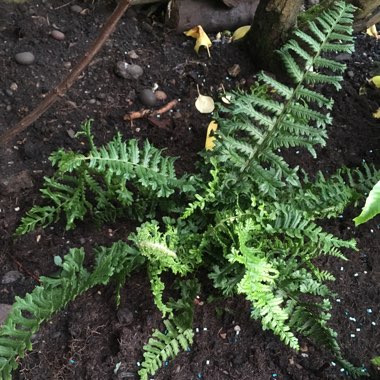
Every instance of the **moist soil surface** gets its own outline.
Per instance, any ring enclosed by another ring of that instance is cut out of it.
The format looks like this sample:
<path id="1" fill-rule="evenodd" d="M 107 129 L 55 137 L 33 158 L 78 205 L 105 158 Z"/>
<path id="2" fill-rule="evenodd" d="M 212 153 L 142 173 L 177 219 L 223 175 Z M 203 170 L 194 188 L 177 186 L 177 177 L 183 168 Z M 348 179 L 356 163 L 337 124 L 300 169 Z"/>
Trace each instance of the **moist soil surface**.
<path id="1" fill-rule="evenodd" d="M 64 256 L 71 247 L 84 247 L 90 258 L 93 246 L 106 245 L 124 238 L 136 226 L 126 221 L 97 227 L 88 219 L 71 231 L 66 231 L 62 222 L 15 239 L 13 234 L 22 216 L 32 205 L 41 201 L 39 190 L 44 176 L 53 173 L 48 156 L 58 148 L 81 149 L 84 141 L 73 137 L 83 121 L 92 117 L 95 143 L 99 145 L 108 141 L 119 131 L 127 138 L 147 139 L 157 147 L 166 149 L 166 154 L 178 157 L 177 173 L 192 172 L 203 148 L 210 116 L 198 112 L 194 106 L 198 85 L 202 94 L 218 98 L 224 89 L 247 88 L 255 81 L 256 68 L 243 43 L 213 42 L 210 59 L 202 47 L 198 56 L 193 49 L 194 40 L 164 27 L 163 9 L 146 6 L 128 9 L 110 39 L 69 91 L 39 119 L 0 151 L 1 182 L 0 187 L 0 303 L 12 304 L 17 295 L 22 296 L 36 286 L 38 277 L 55 273 L 54 256 Z M 136 379 L 143 353 L 142 348 L 155 328 L 162 328 L 161 316 L 154 305 L 146 272 L 139 272 L 129 278 L 123 291 L 120 309 L 115 308 L 114 286 L 100 286 L 87 292 L 60 312 L 33 337 L 33 348 L 20 363 L 13 379 Z M 5 132 L 31 111 L 80 59 L 113 9 L 113 4 L 41 0 L 19 5 L 0 4 L 0 133 Z M 250 305 L 242 298 L 218 298 L 206 279 L 195 308 L 195 337 L 193 346 L 159 370 L 154 378 L 183 380 L 200 379 L 218 380 L 231 379 L 328 379 L 347 378 L 329 355 L 306 339 L 301 339 L 301 353 L 288 349 L 272 334 L 261 329 L 260 324 L 249 318 Z M 325 228 L 342 238 L 358 240 L 358 252 L 347 251 L 348 262 L 327 258 L 320 263 L 338 279 L 330 286 L 336 294 L 331 325 L 337 332 L 344 356 L 357 366 L 364 365 L 372 379 L 380 379 L 380 371 L 370 364 L 370 358 L 380 354 L 380 261 L 379 218 L 355 229 L 352 220 L 361 209 L 350 208 L 338 219 L 324 222 Z M 339 56 L 348 66 L 340 93 L 325 88 L 323 93 L 334 98 L 335 102 L 327 147 L 318 149 L 316 161 L 301 149 L 287 152 L 287 159 L 312 174 L 319 170 L 328 175 L 343 165 L 350 167 L 360 166 L 363 161 L 379 165 L 379 122 L 372 115 L 380 105 L 379 92 L 365 84 L 380 65 L 380 48 L 375 39 L 363 34 L 357 36 L 355 53 L 351 57 Z M 150 108 L 157 109 L 174 99 L 180 100 L 172 110 L 157 118 L 123 121 L 123 114 L 148 107 L 139 100 L 139 91 L 156 86 L 168 96 Z M 127 79 L 114 74 L 117 61 L 139 65 L 144 73 L 137 79 Z M 15 53 L 32 52 L 36 58 L 32 65 L 21 65 L 14 60 Z M 64 33 L 64 40 L 54 39 L 50 33 L 56 29 Z M 241 67 L 235 77 L 227 71 L 236 63 Z M 79 14 L 71 9 L 74 4 L 84 8 Z"/>

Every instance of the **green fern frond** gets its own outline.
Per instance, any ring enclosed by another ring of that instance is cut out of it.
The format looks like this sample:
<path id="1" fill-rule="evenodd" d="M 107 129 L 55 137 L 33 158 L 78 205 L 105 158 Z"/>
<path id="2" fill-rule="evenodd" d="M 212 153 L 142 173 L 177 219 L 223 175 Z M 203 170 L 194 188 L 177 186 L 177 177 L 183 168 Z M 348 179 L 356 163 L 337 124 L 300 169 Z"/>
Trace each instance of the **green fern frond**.
<path id="1" fill-rule="evenodd" d="M 53 223 L 57 220 L 59 216 L 57 212 L 59 210 L 55 207 L 51 206 L 34 206 L 22 219 L 21 224 L 17 228 L 15 232 L 15 236 L 26 234 L 33 231 L 40 226 L 45 227 Z"/>
<path id="2" fill-rule="evenodd" d="M 194 334 L 191 328 L 183 329 L 173 324 L 173 322 L 169 320 L 164 320 L 163 322 L 168 332 L 163 333 L 158 330 L 155 330 L 147 345 L 144 346 L 144 360 L 142 364 L 142 368 L 138 372 L 141 380 L 148 380 L 149 375 L 154 375 L 156 372 L 163 364 L 167 360 L 176 357 L 181 349 L 186 350 L 191 346 Z"/>
<path id="3" fill-rule="evenodd" d="M 187 177 L 177 178 L 174 166 L 175 158 L 162 156 L 162 151 L 157 149 L 146 141 L 140 150 L 137 140 L 131 140 L 127 143 L 123 141 L 120 134 L 107 144 L 98 148 L 94 145 L 90 131 L 91 122 L 86 122 L 82 127 L 91 147 L 90 151 L 84 154 L 70 151 L 59 150 L 51 155 L 50 159 L 57 170 L 53 177 L 45 179 L 44 186 L 41 191 L 44 199 L 54 205 L 44 207 L 34 206 L 22 221 L 15 234 L 28 233 L 40 225 L 45 226 L 58 219 L 61 215 L 65 215 L 67 230 L 75 227 L 76 221 L 81 220 L 90 212 L 98 222 L 110 221 L 122 213 L 141 218 L 148 214 L 147 205 L 143 198 L 155 199 L 156 203 L 151 206 L 158 205 L 161 198 L 168 198 L 176 192 L 180 193 L 193 192 L 192 184 Z M 135 198 L 135 192 L 139 192 L 139 202 Z M 134 201 L 134 208 L 130 207 Z"/>
<path id="4" fill-rule="evenodd" d="M 56 278 L 41 277 L 41 285 L 35 288 L 32 293 L 28 294 L 23 298 L 17 297 L 12 309 L 0 331 L 0 369 L 1 379 L 11 380 L 11 373 L 18 365 L 17 357 L 23 358 L 26 350 L 31 350 L 32 346 L 31 340 L 32 336 L 43 322 L 49 319 L 57 312 L 63 308 L 71 301 L 90 288 L 100 284 L 107 284 L 111 278 L 121 270 L 132 271 L 143 262 L 134 250 L 124 243 L 119 242 L 108 248 L 98 248 L 95 253 L 96 260 L 92 273 L 83 267 L 84 249 L 71 249 L 64 258 L 61 273 Z"/>
<path id="5" fill-rule="evenodd" d="M 278 159 L 277 150 L 290 147 L 304 147 L 315 156 L 315 145 L 325 145 L 326 135 L 325 127 L 333 121 L 329 114 L 311 107 L 314 105 L 331 109 L 333 102 L 317 92 L 311 86 L 318 84 L 331 84 L 338 90 L 343 77 L 329 73 L 312 71 L 313 66 L 316 70 L 326 69 L 333 73 L 342 73 L 346 66 L 329 58 L 322 57 L 323 53 L 333 50 L 349 52 L 353 51 L 353 41 L 350 24 L 353 7 L 342 2 L 337 2 L 334 7 L 310 24 L 314 37 L 306 32 L 298 30 L 294 32 L 295 38 L 287 43 L 279 51 L 289 75 L 294 79 L 295 87 L 291 88 L 262 73 L 258 77 L 260 85 L 248 93 L 238 92 L 232 93 L 232 106 L 223 108 L 223 112 L 228 112 L 230 116 L 217 119 L 219 124 L 217 145 L 212 155 L 220 159 L 227 173 L 225 181 L 231 190 L 232 185 L 236 186 L 235 192 L 239 194 L 249 181 L 252 191 L 263 191 L 275 199 L 290 169 Z M 267 182 L 265 186 L 261 184 L 268 179 L 264 172 L 276 170 L 276 181 Z M 269 87 L 275 95 L 262 91 L 265 86 Z M 244 182 L 241 175 L 236 177 L 233 171 L 244 172 Z M 344 39 L 345 43 L 340 42 Z"/>
<path id="6" fill-rule="evenodd" d="M 154 302 L 163 315 L 172 314 L 172 310 L 166 306 L 163 300 L 163 292 L 166 286 L 161 279 L 162 272 L 169 270 L 176 274 L 184 275 L 190 271 L 191 267 L 187 262 L 181 262 L 181 258 L 177 254 L 177 249 L 179 245 L 179 237 L 175 228 L 168 226 L 167 231 L 163 233 L 159 231 L 158 221 L 146 222 L 138 228 L 136 233 L 129 236 L 129 239 L 134 242 L 142 255 L 148 258 L 148 272 L 151 284 L 151 288 L 154 298 Z"/>
<path id="7" fill-rule="evenodd" d="M 144 360 L 141 366 L 139 373 L 141 379 L 147 379 L 149 374 L 153 376 L 166 360 L 174 358 L 182 350 L 188 350 L 192 344 L 194 334 L 192 328 L 194 309 L 194 300 L 199 291 L 200 286 L 198 282 L 194 280 L 179 281 L 180 297 L 178 300 L 170 299 L 168 303 L 170 309 L 174 311 L 174 317 L 163 321 L 167 331 L 163 333 L 156 329 L 152 337 L 149 339 L 148 344 L 144 346 Z"/>

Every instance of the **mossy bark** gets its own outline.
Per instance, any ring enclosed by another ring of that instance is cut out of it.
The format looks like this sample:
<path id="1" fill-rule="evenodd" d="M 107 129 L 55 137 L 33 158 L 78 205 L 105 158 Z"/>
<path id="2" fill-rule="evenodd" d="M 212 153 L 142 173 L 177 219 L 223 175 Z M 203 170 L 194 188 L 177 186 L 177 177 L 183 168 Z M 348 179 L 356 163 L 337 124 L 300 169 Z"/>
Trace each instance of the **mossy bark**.
<path id="1" fill-rule="evenodd" d="M 303 0 L 261 0 L 255 14 L 251 29 L 247 36 L 247 42 L 249 50 L 257 67 L 257 68 L 264 69 L 277 73 L 280 69 L 280 64 L 278 56 L 275 51 L 284 44 L 287 39 L 289 31 L 292 29 L 296 22 Z"/>

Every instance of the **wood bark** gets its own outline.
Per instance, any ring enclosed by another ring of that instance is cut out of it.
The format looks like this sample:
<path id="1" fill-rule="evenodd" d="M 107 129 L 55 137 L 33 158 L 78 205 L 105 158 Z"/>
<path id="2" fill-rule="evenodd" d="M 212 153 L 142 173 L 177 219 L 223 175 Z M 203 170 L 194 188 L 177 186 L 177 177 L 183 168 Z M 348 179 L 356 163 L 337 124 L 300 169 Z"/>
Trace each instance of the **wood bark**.
<path id="1" fill-rule="evenodd" d="M 380 0 L 346 0 L 347 3 L 350 3 L 358 8 L 355 14 L 354 27 L 355 32 L 365 31 L 369 27 L 379 22 L 380 22 Z M 331 7 L 335 0 L 322 0 L 318 6 L 319 11 L 327 10 Z"/>
<path id="2" fill-rule="evenodd" d="M 259 0 L 240 0 L 239 2 L 233 1 L 224 2 L 219 0 L 172 0 L 169 6 L 166 23 L 170 28 L 174 29 L 178 32 L 182 32 L 188 30 L 197 25 L 201 25 L 206 32 L 217 32 L 225 30 L 233 30 L 243 25 L 248 25 L 252 22 Z M 231 7 L 226 6 L 227 2 Z"/>
<path id="3" fill-rule="evenodd" d="M 284 44 L 287 39 L 288 34 L 295 24 L 304 0 L 261 0 L 256 10 L 251 29 L 247 36 L 247 42 L 249 50 L 257 67 L 261 69 L 266 69 L 276 73 L 280 68 L 280 64 L 278 56 L 274 51 Z"/>
<path id="4" fill-rule="evenodd" d="M 358 32 L 363 31 L 367 28 L 379 22 L 380 22 L 380 0 L 352 0 L 350 1 L 354 5 L 359 8 L 355 15 L 354 30 Z"/>

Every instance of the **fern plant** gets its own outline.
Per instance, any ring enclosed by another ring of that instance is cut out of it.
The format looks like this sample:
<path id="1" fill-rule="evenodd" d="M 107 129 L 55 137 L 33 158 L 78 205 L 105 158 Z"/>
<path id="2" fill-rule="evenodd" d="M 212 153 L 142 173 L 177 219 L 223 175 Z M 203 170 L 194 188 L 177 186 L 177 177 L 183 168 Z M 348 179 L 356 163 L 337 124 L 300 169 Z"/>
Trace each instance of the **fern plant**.
<path id="1" fill-rule="evenodd" d="M 91 129 L 91 119 L 82 125 L 80 135 L 85 135 L 90 149 L 86 154 L 60 149 L 52 154 L 50 160 L 57 169 L 53 177 L 45 177 L 45 183 L 41 191 L 43 198 L 49 201 L 50 205 L 33 207 L 22 220 L 16 231 L 16 235 L 25 234 L 40 226 L 45 227 L 57 220 L 64 213 L 66 220 L 66 228 L 71 229 L 75 227 L 75 222 L 83 219 L 88 212 L 98 223 L 115 220 L 117 216 L 126 215 L 140 219 L 153 214 L 153 210 L 157 207 L 162 199 L 168 199 L 174 192 L 183 193 L 193 189 L 188 177 L 177 178 L 174 167 L 175 158 L 169 157 L 164 157 L 161 151 L 152 146 L 149 142 L 145 141 L 141 150 L 136 139 L 132 139 L 127 142 L 122 140 L 121 134 L 117 134 L 111 142 L 99 148 L 94 145 Z"/>
<path id="2" fill-rule="evenodd" d="M 216 289 L 227 295 L 242 293 L 252 305 L 251 315 L 293 349 L 299 349 L 298 336 L 303 335 L 329 350 L 346 370 L 354 377 L 363 375 L 362 369 L 356 368 L 344 359 L 338 344 L 337 335 L 328 325 L 331 310 L 329 282 L 334 280 L 334 276 L 316 265 L 314 260 L 323 255 L 330 255 L 345 260 L 345 249 L 355 249 L 355 241 L 345 241 L 324 231 L 318 224 L 318 220 L 337 217 L 350 203 L 356 203 L 373 185 L 380 172 L 368 165 L 361 169 L 342 169 L 327 179 L 320 171 L 313 179 L 296 167 L 291 167 L 280 153 L 283 148 L 303 147 L 316 156 L 316 145 L 325 146 L 327 136 L 326 127 L 333 122 L 328 112 L 334 103 L 316 90 L 320 85 L 333 85 L 338 90 L 345 66 L 331 59 L 332 52 L 353 52 L 351 29 L 354 8 L 338 0 L 334 7 L 309 23 L 309 32 L 295 30 L 294 37 L 280 51 L 288 74 L 293 80 L 293 86 L 283 84 L 264 73 L 259 75 L 259 85 L 248 93 L 238 91 L 231 93 L 231 105 L 220 107 L 217 119 L 219 126 L 214 151 L 203 154 L 209 174 L 177 178 L 174 171 L 173 159 L 161 156 L 160 152 L 147 143 L 141 152 L 136 141 L 124 143 L 119 136 L 102 148 L 95 147 L 88 123 L 82 128 L 91 149 L 85 154 L 60 150 L 51 157 L 57 173 L 46 182 L 42 195 L 53 203 L 40 209 L 38 205 L 24 218 L 17 232 L 25 233 L 40 225 L 44 226 L 65 214 L 68 229 L 90 211 L 100 222 L 115 218 L 121 205 L 124 212 L 133 208 L 144 222 L 129 238 L 130 249 L 138 263 L 145 263 L 150 280 L 155 303 L 165 318 L 166 332 L 156 331 L 145 347 L 144 362 L 139 375 L 144 379 L 158 369 L 166 359 L 174 356 L 191 344 L 192 292 L 186 292 L 177 303 L 165 300 L 165 272 L 171 272 L 183 278 L 202 266 L 208 271 Z M 162 199 L 170 199 L 176 190 L 184 192 L 187 199 L 180 199 L 172 208 L 169 203 L 161 204 L 167 216 L 160 218 L 154 212 Z M 131 268 L 122 263 L 117 276 L 120 287 Z M 55 291 L 46 284 L 46 295 Z"/>

